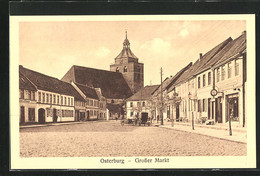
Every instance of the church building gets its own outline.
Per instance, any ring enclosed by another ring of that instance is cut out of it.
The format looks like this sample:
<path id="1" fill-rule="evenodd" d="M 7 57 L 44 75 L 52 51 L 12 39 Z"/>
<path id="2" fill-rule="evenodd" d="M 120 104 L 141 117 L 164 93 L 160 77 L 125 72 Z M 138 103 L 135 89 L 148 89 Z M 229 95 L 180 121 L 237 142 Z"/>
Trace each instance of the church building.
<path id="1" fill-rule="evenodd" d="M 119 55 L 115 58 L 115 63 L 111 65 L 110 66 L 110 71 L 123 73 L 122 74 L 123 76 L 131 90 L 133 94 L 135 93 L 142 88 L 143 88 L 144 84 L 144 76 L 143 72 L 144 64 L 138 62 L 138 58 L 134 55 L 130 48 L 130 43 L 127 37 L 127 31 L 126 33 L 126 37 L 123 43 L 123 48 Z"/>

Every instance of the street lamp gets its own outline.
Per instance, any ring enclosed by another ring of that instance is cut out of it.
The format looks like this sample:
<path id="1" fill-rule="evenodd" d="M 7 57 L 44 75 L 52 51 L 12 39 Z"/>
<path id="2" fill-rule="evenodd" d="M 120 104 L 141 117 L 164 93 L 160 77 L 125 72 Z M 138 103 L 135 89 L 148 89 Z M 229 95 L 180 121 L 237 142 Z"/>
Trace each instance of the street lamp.
<path id="1" fill-rule="evenodd" d="M 193 110 L 192 113 L 192 130 L 194 130 L 194 119 Z M 192 96 L 190 92 L 189 91 L 188 97 L 189 99 L 190 100 L 192 100 L 191 97 Z M 191 101 L 189 101 L 189 106 L 190 106 L 190 102 Z M 190 108 L 190 109 L 191 109 L 192 108 Z"/>

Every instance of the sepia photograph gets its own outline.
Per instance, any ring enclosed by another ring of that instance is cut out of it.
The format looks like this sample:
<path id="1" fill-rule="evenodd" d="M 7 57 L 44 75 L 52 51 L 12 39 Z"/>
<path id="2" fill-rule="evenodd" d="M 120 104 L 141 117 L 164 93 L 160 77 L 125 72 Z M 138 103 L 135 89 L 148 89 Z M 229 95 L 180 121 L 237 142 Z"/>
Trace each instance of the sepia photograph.
<path id="1" fill-rule="evenodd" d="M 111 168 L 236 168 L 256 168 L 255 107 L 255 32 L 254 15 L 144 15 L 134 16 L 128 15 L 108 16 L 10 16 L 10 87 L 11 115 L 10 119 L 11 137 L 11 169 L 23 169 L 96 168 L 100 169 Z"/>

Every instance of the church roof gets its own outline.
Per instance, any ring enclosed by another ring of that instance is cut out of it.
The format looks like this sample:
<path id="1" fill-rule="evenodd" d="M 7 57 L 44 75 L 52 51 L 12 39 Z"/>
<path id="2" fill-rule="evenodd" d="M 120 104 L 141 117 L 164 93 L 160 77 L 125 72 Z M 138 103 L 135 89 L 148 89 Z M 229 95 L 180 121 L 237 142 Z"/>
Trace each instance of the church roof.
<path id="1" fill-rule="evenodd" d="M 125 99 L 131 96 L 132 94 L 131 90 L 128 85 L 122 74 L 122 73 L 103 70 L 74 65 L 64 76 L 62 79 L 63 81 L 70 82 L 72 81 L 80 84 L 89 86 L 95 88 L 100 88 L 104 97 L 108 98 L 121 99 Z"/>
<path id="2" fill-rule="evenodd" d="M 123 48 L 121 52 L 120 53 L 116 58 L 120 58 L 127 57 L 125 58 L 131 57 L 129 58 L 134 58 L 138 59 L 133 53 L 130 48 L 130 43 L 128 39 L 127 38 L 127 31 L 126 33 L 126 37 L 123 43 Z"/>
<path id="3" fill-rule="evenodd" d="M 136 93 L 134 95 L 127 99 L 127 101 L 134 101 L 141 100 L 145 100 L 149 99 L 152 95 L 152 93 L 160 86 L 158 85 L 153 85 L 151 86 L 146 86 L 141 89 Z"/>

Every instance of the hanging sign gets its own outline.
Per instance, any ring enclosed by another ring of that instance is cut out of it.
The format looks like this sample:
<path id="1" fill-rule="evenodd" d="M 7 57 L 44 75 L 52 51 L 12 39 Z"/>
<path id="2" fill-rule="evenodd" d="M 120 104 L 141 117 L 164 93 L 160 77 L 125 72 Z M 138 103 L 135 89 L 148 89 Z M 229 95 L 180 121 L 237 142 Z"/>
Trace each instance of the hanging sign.
<path id="1" fill-rule="evenodd" d="M 217 95 L 217 93 L 218 93 L 216 89 L 212 89 L 210 93 L 213 97 Z"/>

